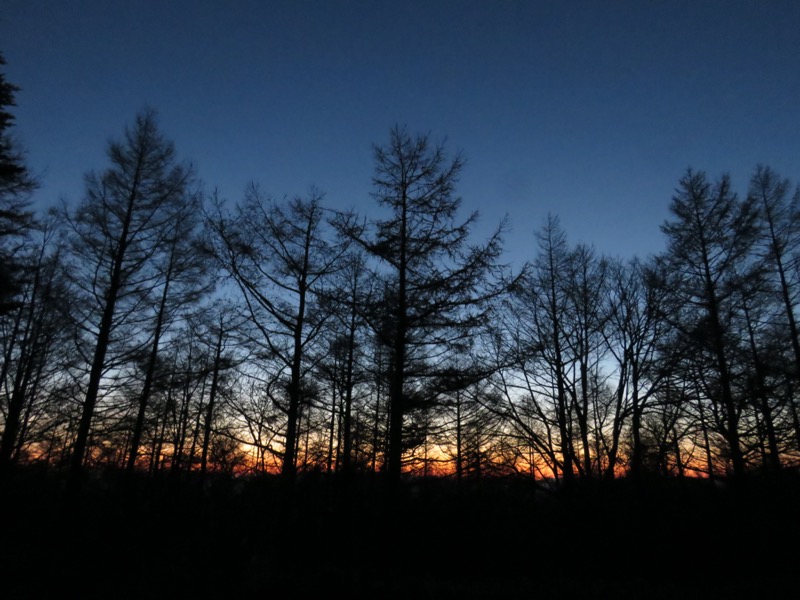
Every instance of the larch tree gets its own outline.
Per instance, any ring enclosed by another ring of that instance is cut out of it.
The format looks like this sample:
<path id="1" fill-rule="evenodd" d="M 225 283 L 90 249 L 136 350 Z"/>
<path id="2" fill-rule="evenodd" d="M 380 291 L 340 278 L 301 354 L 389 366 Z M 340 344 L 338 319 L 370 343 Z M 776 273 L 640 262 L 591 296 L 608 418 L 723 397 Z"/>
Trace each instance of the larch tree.
<path id="1" fill-rule="evenodd" d="M 14 117 L 8 110 L 15 105 L 15 94 L 19 91 L 18 87 L 6 81 L 4 73 L 0 71 L 0 315 L 13 309 L 16 304 L 15 297 L 21 285 L 20 279 L 23 271 L 22 256 L 26 243 L 26 235 L 34 225 L 33 214 L 29 207 L 31 193 L 37 188 L 38 184 L 25 163 L 24 156 L 19 144 L 12 134 L 11 129 L 14 123 Z M 0 68 L 6 64 L 4 58 L 0 54 Z"/>
<path id="2" fill-rule="evenodd" d="M 800 270 L 798 266 L 800 259 L 800 188 L 791 193 L 789 180 L 781 177 L 768 167 L 758 165 L 750 181 L 749 198 L 759 209 L 759 218 L 761 222 L 761 244 L 765 249 L 764 256 L 767 267 L 777 281 L 777 288 L 788 330 L 789 339 L 795 364 L 794 372 L 800 375 L 800 337 L 796 316 L 800 292 Z"/>
<path id="3" fill-rule="evenodd" d="M 507 288 L 506 271 L 499 262 L 502 251 L 501 226 L 484 244 L 472 245 L 469 238 L 479 214 L 473 213 L 460 222 L 457 215 L 462 202 L 455 190 L 464 163 L 461 156 L 448 157 L 444 144 L 434 144 L 428 135 L 411 135 L 403 127 L 391 129 L 388 145 L 374 147 L 375 168 L 372 195 L 381 207 L 388 210 L 389 216 L 358 227 L 353 218 L 340 223 L 340 229 L 378 261 L 376 275 L 383 283 L 385 291 L 380 301 L 380 309 L 372 313 L 372 325 L 390 353 L 389 376 L 389 425 L 386 472 L 389 482 L 393 484 L 400 480 L 406 446 L 405 434 L 413 412 L 430 408 L 430 393 L 425 389 L 443 378 L 453 380 L 452 359 L 467 348 L 477 327 L 485 322 L 491 300 Z"/>
<path id="4" fill-rule="evenodd" d="M 349 475 L 353 469 L 354 405 L 358 395 L 358 387 L 366 378 L 364 362 L 366 324 L 364 309 L 370 302 L 370 295 L 366 257 L 362 252 L 350 252 L 344 258 L 341 269 L 333 280 L 326 295 L 334 316 L 329 327 L 330 344 L 328 356 L 320 365 L 323 376 L 330 379 L 332 397 L 340 402 L 332 404 L 330 447 L 333 447 L 334 431 L 337 431 L 337 470 Z M 336 414 L 338 409 L 338 427 L 334 427 Z"/>
<path id="5" fill-rule="evenodd" d="M 577 376 L 569 387 L 581 444 L 581 460 L 576 463 L 582 476 L 587 477 L 599 471 L 599 451 L 595 457 L 598 462 L 598 469 L 593 468 L 591 437 L 599 438 L 601 433 L 591 426 L 598 412 L 600 391 L 597 382 L 599 365 L 604 356 L 603 338 L 608 318 L 604 305 L 606 295 L 607 261 L 595 255 L 593 248 L 579 244 L 569 255 L 569 268 L 567 284 L 565 289 L 567 300 L 567 321 L 564 328 L 566 344 L 577 368 Z"/>
<path id="6" fill-rule="evenodd" d="M 777 367 L 785 372 L 788 391 L 786 398 L 793 425 L 796 449 L 800 449 L 800 410 L 792 392 L 800 386 L 800 327 L 797 322 L 797 313 L 800 306 L 800 186 L 792 192 L 789 180 L 781 177 L 769 167 L 759 165 L 751 177 L 749 189 L 749 196 L 758 208 L 761 227 L 760 247 L 765 269 L 774 292 L 777 317 L 769 336 L 773 341 L 786 347 L 785 356 L 764 365 L 765 369 L 772 371 Z"/>
<path id="7" fill-rule="evenodd" d="M 127 469 L 131 472 L 135 467 L 145 422 L 145 417 L 157 374 L 157 366 L 164 341 L 169 338 L 170 329 L 180 320 L 182 311 L 186 311 L 199 301 L 210 288 L 210 270 L 206 259 L 200 250 L 200 195 L 192 197 L 187 195 L 185 205 L 176 207 L 177 211 L 171 224 L 171 231 L 165 232 L 161 247 L 154 259 L 155 286 L 151 295 L 151 305 L 146 309 L 151 316 L 148 348 L 144 351 L 141 362 L 143 374 L 142 389 L 138 396 L 135 420 L 128 454 Z"/>
<path id="8" fill-rule="evenodd" d="M 530 272 L 514 287 L 513 310 L 515 321 L 513 332 L 515 353 L 524 384 L 523 388 L 533 406 L 535 414 L 548 425 L 547 442 L 549 449 L 547 453 L 554 462 L 554 476 L 568 482 L 573 480 L 579 459 L 574 446 L 574 396 L 569 377 L 570 367 L 573 361 L 568 340 L 570 299 L 569 277 L 573 269 L 570 250 L 565 233 L 556 215 L 549 215 L 546 223 L 537 234 L 538 252 Z M 512 414 L 518 409 L 511 405 Z M 517 423 L 522 424 L 522 419 L 516 418 Z"/>
<path id="9" fill-rule="evenodd" d="M 670 207 L 673 217 L 661 227 L 667 239 L 667 250 L 657 258 L 662 279 L 657 284 L 664 291 L 661 313 L 674 330 L 678 349 L 682 348 L 689 372 L 701 373 L 702 377 L 698 382 L 711 406 L 716 428 L 725 441 L 734 475 L 741 476 L 746 470 L 744 450 L 741 440 L 740 422 L 745 404 L 736 381 L 738 373 L 734 358 L 743 334 L 738 328 L 741 292 L 755 275 L 752 256 L 757 230 L 757 212 L 752 199 L 740 201 L 732 190 L 729 177 L 723 176 L 714 184 L 708 181 L 704 173 L 689 170 L 681 180 Z"/>
<path id="10" fill-rule="evenodd" d="M 606 473 L 607 477 L 613 477 L 617 467 L 623 431 L 629 425 L 630 443 L 629 468 L 632 476 L 637 477 L 642 473 L 645 444 L 642 435 L 645 410 L 667 369 L 658 367 L 657 343 L 666 324 L 658 317 L 659 297 L 657 288 L 649 284 L 649 266 L 635 258 L 627 262 L 615 261 L 610 264 L 608 303 L 609 326 L 606 331 L 606 341 L 616 369 L 615 405 Z"/>
<path id="11" fill-rule="evenodd" d="M 63 249 L 56 236 L 57 226 L 43 222 L 36 259 L 29 265 L 30 276 L 25 278 L 19 296 L 19 306 L 0 317 L 3 357 L 0 369 L 0 384 L 6 392 L 6 400 L 0 409 L 4 417 L 0 450 L 0 468 L 19 458 L 19 450 L 27 442 L 25 433 L 31 429 L 31 418 L 37 398 L 46 394 L 49 386 L 43 382 L 49 382 L 60 373 L 68 372 L 72 329 L 63 325 L 69 321 L 70 291 L 62 272 L 61 255 Z"/>
<path id="12" fill-rule="evenodd" d="M 187 211 L 187 204 L 196 198 L 191 192 L 194 176 L 191 167 L 178 163 L 174 146 L 158 129 L 156 112 L 145 108 L 136 117 L 132 126 L 127 128 L 121 140 L 111 142 L 106 150 L 111 165 L 101 173 L 90 172 L 85 179 L 85 197 L 74 211 L 63 209 L 70 227 L 71 251 L 70 279 L 81 296 L 77 318 L 84 343 L 81 348 L 89 365 L 81 414 L 72 454 L 71 469 L 74 478 L 82 470 L 97 402 L 114 386 L 105 386 L 142 348 L 142 308 L 153 304 L 153 294 L 158 294 L 162 281 L 156 261 L 174 232 L 174 223 Z"/>
<path id="13" fill-rule="evenodd" d="M 327 239 L 321 193 L 314 191 L 306 198 L 299 197 L 281 202 L 264 196 L 256 186 L 251 186 L 243 203 L 239 205 L 231 216 L 224 215 L 221 207 L 208 219 L 209 226 L 214 233 L 211 250 L 241 293 L 250 327 L 242 330 L 243 341 L 254 349 L 254 354 L 273 366 L 272 378 L 283 383 L 272 397 L 285 416 L 284 443 L 282 474 L 286 481 L 294 480 L 297 468 L 298 425 L 304 400 L 304 388 L 309 387 L 306 377 L 318 359 L 313 351 L 330 314 L 319 300 L 327 279 L 340 268 L 345 247 Z"/>

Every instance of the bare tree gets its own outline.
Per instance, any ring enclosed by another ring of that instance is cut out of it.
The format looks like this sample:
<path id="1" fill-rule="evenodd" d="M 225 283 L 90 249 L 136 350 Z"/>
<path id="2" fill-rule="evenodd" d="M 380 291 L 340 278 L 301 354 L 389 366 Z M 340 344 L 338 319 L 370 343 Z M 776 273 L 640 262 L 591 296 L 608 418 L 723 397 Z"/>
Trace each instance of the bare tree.
<path id="1" fill-rule="evenodd" d="M 38 186 L 38 182 L 31 174 L 24 160 L 22 149 L 10 132 L 15 118 L 8 110 L 15 105 L 15 95 L 19 88 L 5 80 L 5 74 L 0 71 L 0 315 L 14 308 L 16 303 L 15 295 L 20 289 L 27 235 L 34 225 L 33 214 L 30 210 L 30 195 Z M 0 68 L 7 64 L 0 54 Z"/>
<path id="2" fill-rule="evenodd" d="M 661 226 L 667 237 L 668 249 L 658 259 L 663 277 L 659 284 L 665 293 L 662 314 L 675 330 L 680 346 L 685 347 L 684 358 L 696 365 L 700 383 L 711 405 L 716 427 L 727 443 L 734 474 L 743 475 L 746 467 L 741 438 L 740 424 L 744 403 L 741 395 L 736 393 L 737 372 L 732 361 L 741 338 L 735 319 L 739 313 L 740 292 L 749 278 L 753 277 L 752 254 L 757 228 L 757 213 L 752 199 L 739 201 L 732 190 L 729 177 L 724 176 L 714 185 L 707 181 L 704 173 L 689 170 L 682 180 L 670 206 L 674 218 Z"/>
<path id="3" fill-rule="evenodd" d="M 405 449 L 404 429 L 413 409 L 424 410 L 427 405 L 422 383 L 437 377 L 451 355 L 463 348 L 474 329 L 485 321 L 490 300 L 506 289 L 505 273 L 498 261 L 502 252 L 500 227 L 484 245 L 469 245 L 469 235 L 478 217 L 475 212 L 461 222 L 456 221 L 461 201 L 454 191 L 463 163 L 460 155 L 448 159 L 443 144 L 433 144 L 427 135 L 412 136 L 404 128 L 396 127 L 391 130 L 388 145 L 374 147 L 375 167 L 373 196 L 380 206 L 389 210 L 389 218 L 373 220 L 368 227 L 357 227 L 352 219 L 340 223 L 340 229 L 379 261 L 377 276 L 384 282 L 385 292 L 380 300 L 383 311 L 374 312 L 372 325 L 391 353 L 389 385 L 389 427 L 387 475 L 391 482 L 399 481 Z"/>
<path id="4" fill-rule="evenodd" d="M 546 445 L 556 444 L 558 453 L 550 452 L 558 472 L 553 473 L 568 482 L 573 479 L 578 458 L 574 446 L 573 398 L 570 387 L 569 366 L 572 360 L 568 343 L 569 275 L 572 270 L 569 247 L 557 217 L 550 215 L 546 224 L 538 234 L 539 251 L 534 261 L 532 270 L 514 288 L 514 303 L 513 348 L 523 380 L 522 386 L 528 402 L 541 419 L 553 421 L 554 431 L 548 429 Z M 516 423 L 533 434 L 533 429 L 526 425 L 527 418 L 517 416 Z M 513 415 L 518 407 L 510 406 Z"/>
<path id="5" fill-rule="evenodd" d="M 790 195 L 790 183 L 768 167 L 761 165 L 756 168 L 750 182 L 749 196 L 759 208 L 759 217 L 761 224 L 761 234 L 760 243 L 766 272 L 775 291 L 775 304 L 780 308 L 774 325 L 768 335 L 772 341 L 789 339 L 786 345 L 790 351 L 790 357 L 769 362 L 776 363 L 762 367 L 770 369 L 784 363 L 793 365 L 787 371 L 787 383 L 789 387 L 785 396 L 792 420 L 796 449 L 800 451 L 800 412 L 793 391 L 800 387 L 800 335 L 796 316 L 800 300 L 800 186 Z"/>
<path id="6" fill-rule="evenodd" d="M 314 190 L 307 199 L 297 197 L 284 202 L 277 202 L 261 194 L 257 187 L 251 185 L 245 200 L 231 217 L 223 216 L 221 209 L 208 222 L 215 235 L 213 252 L 241 293 L 250 320 L 251 332 L 245 334 L 247 341 L 259 349 L 258 353 L 276 365 L 275 377 L 285 381 L 285 403 L 277 392 L 272 398 L 286 415 L 285 439 L 282 472 L 289 482 L 295 478 L 298 425 L 303 397 L 303 379 L 313 366 L 312 350 L 329 315 L 318 300 L 326 280 L 339 266 L 344 249 L 326 239 L 321 195 Z"/>
<path id="7" fill-rule="evenodd" d="M 81 417 L 72 456 L 72 471 L 75 476 L 80 472 L 87 448 L 92 420 L 98 400 L 103 394 L 103 379 L 113 369 L 119 369 L 131 356 L 118 355 L 110 362 L 109 349 L 126 346 L 141 347 L 138 337 L 142 307 L 148 304 L 158 282 L 154 268 L 156 259 L 172 233 L 175 220 L 185 213 L 193 177 L 191 168 L 177 163 L 174 147 L 158 130 L 155 111 L 147 109 L 138 114 L 132 127 L 126 130 L 122 140 L 111 142 L 107 150 L 111 166 L 101 174 L 91 173 L 86 177 L 85 199 L 72 214 L 65 210 L 67 220 L 71 228 L 72 250 L 71 279 L 81 294 L 79 324 L 87 342 L 89 370 Z"/>
<path id="8" fill-rule="evenodd" d="M 3 333 L 3 357 L 0 380 L 7 401 L 0 405 L 5 418 L 0 449 L 0 468 L 19 457 L 19 451 L 27 441 L 27 434 L 32 430 L 36 399 L 47 395 L 47 383 L 58 377 L 57 373 L 68 372 L 70 367 L 69 351 L 72 329 L 63 325 L 68 321 L 70 292 L 63 277 L 61 258 L 62 246 L 55 237 L 56 231 L 52 225 L 41 228 L 38 257 L 30 270 L 30 276 L 22 287 L 17 308 L 0 316 L 0 326 Z"/>
<path id="9" fill-rule="evenodd" d="M 650 284 L 649 266 L 644 264 L 638 258 L 625 263 L 618 261 L 611 263 L 608 303 L 609 325 L 605 333 L 609 351 L 616 365 L 616 380 L 614 413 L 608 457 L 607 475 L 612 478 L 617 466 L 623 433 L 628 425 L 631 437 L 629 463 L 631 474 L 635 477 L 642 473 L 643 460 L 646 450 L 642 435 L 643 420 L 648 401 L 657 389 L 662 378 L 669 370 L 658 361 L 658 342 L 664 332 L 665 323 L 659 316 L 660 303 L 658 289 Z"/>
<path id="10" fill-rule="evenodd" d="M 147 409 L 156 374 L 156 369 L 164 339 L 168 337 L 170 328 L 180 319 L 181 313 L 200 300 L 209 289 L 209 269 L 199 248 L 199 223 L 200 207 L 199 198 L 188 198 L 183 206 L 178 206 L 170 231 L 166 231 L 159 254 L 153 257 L 155 283 L 151 296 L 153 303 L 149 309 L 152 313 L 152 330 L 148 347 L 143 356 L 144 378 L 139 396 L 136 417 L 133 428 L 127 464 L 127 470 L 132 471 L 136 464 Z"/>

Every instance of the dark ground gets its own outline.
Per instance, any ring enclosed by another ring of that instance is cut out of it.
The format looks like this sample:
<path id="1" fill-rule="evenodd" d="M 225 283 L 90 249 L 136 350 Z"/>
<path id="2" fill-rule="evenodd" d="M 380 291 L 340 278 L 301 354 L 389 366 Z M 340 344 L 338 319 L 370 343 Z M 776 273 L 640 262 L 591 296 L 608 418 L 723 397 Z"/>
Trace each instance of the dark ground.
<path id="1" fill-rule="evenodd" d="M 205 486 L 191 480 L 128 480 L 116 473 L 88 480 L 74 498 L 65 493 L 64 480 L 57 474 L 24 469 L 7 475 L 1 485 L 2 523 L 0 530 L 0 596 L 3 600 L 63 597 L 68 598 L 350 598 L 380 599 L 503 598 L 691 599 L 695 598 L 800 599 L 800 478 L 793 474 L 718 485 L 696 480 L 653 480 L 639 486 L 623 479 L 549 492 L 521 480 L 486 480 L 457 487 L 453 481 L 433 480 L 406 483 L 396 494 L 389 494 L 374 480 L 361 480 L 349 483 L 321 478 L 302 480 L 288 493 L 273 479 L 245 480 L 215 479 Z"/>

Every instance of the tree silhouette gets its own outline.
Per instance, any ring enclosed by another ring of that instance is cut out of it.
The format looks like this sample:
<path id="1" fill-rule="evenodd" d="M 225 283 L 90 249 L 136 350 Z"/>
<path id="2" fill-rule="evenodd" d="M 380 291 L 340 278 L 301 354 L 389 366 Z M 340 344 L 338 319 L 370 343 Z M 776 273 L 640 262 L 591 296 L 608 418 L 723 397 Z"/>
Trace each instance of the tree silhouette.
<path id="1" fill-rule="evenodd" d="M 191 198 L 188 193 L 183 207 L 178 206 L 172 223 L 168 225 L 173 230 L 165 232 L 157 256 L 153 256 L 154 283 L 152 293 L 152 331 L 148 334 L 151 340 L 143 361 L 144 378 L 138 400 L 137 414 L 132 433 L 127 465 L 129 472 L 135 467 L 147 409 L 156 376 L 156 369 L 164 339 L 168 338 L 170 327 L 181 318 L 180 312 L 188 310 L 190 306 L 197 303 L 209 289 L 209 268 L 200 250 L 200 206 L 199 197 Z"/>
<path id="2" fill-rule="evenodd" d="M 734 473 L 739 476 L 743 475 L 746 467 L 740 436 L 740 421 L 743 409 L 742 397 L 737 392 L 735 380 L 737 373 L 733 361 L 738 332 L 734 318 L 739 310 L 740 292 L 754 273 L 751 258 L 757 230 L 757 213 L 752 200 L 739 201 L 732 190 L 729 177 L 724 175 L 714 186 L 708 182 L 704 173 L 689 170 L 681 180 L 671 205 L 673 220 L 666 222 L 662 228 L 667 237 L 668 249 L 660 257 L 662 280 L 658 283 L 665 292 L 663 315 L 674 328 L 685 349 L 684 357 L 703 375 L 699 382 L 712 406 L 717 428 L 727 444 Z"/>
<path id="3" fill-rule="evenodd" d="M 68 373 L 71 367 L 70 351 L 72 328 L 63 326 L 69 319 L 71 291 L 63 276 L 62 254 L 64 249 L 57 237 L 57 223 L 44 221 L 40 233 L 38 256 L 28 267 L 30 275 L 22 284 L 18 307 L 2 316 L 9 328 L 4 327 L 3 362 L 0 371 L 0 382 L 7 382 L 8 400 L 4 413 L 5 421 L 0 444 L 0 468 L 19 458 L 21 449 L 25 445 L 46 397 L 60 374 Z"/>
<path id="4" fill-rule="evenodd" d="M 389 210 L 389 218 L 373 220 L 368 227 L 359 227 L 351 220 L 340 224 L 340 229 L 379 261 L 377 274 L 386 287 L 380 302 L 384 310 L 373 316 L 373 325 L 382 341 L 392 351 L 389 372 L 389 433 L 387 455 L 387 475 L 393 483 L 400 479 L 405 442 L 404 437 L 405 420 L 415 408 L 424 410 L 429 399 L 424 390 L 424 383 L 434 380 L 446 370 L 448 359 L 465 347 L 472 333 L 486 318 L 490 300 L 505 290 L 508 283 L 499 260 L 502 251 L 500 227 L 484 245 L 469 245 L 469 236 L 478 216 L 475 212 L 461 222 L 456 221 L 461 200 L 454 192 L 463 163 L 461 156 L 447 157 L 444 144 L 433 144 L 427 135 L 412 136 L 404 128 L 396 127 L 391 130 L 388 145 L 374 147 L 375 165 L 373 196 L 380 206 Z"/>
<path id="5" fill-rule="evenodd" d="M 104 377 L 112 367 L 119 368 L 124 361 L 108 362 L 109 348 L 114 345 L 132 345 L 137 350 L 141 343 L 136 336 L 141 309 L 159 287 L 154 271 L 157 260 L 174 230 L 174 223 L 188 210 L 187 205 L 194 197 L 189 190 L 194 176 L 191 168 L 177 164 L 174 147 L 158 130 L 156 113 L 149 108 L 137 114 L 134 125 L 126 130 L 122 140 L 111 142 L 107 151 L 111 166 L 100 174 L 90 173 L 86 179 L 85 199 L 72 215 L 65 211 L 71 230 L 73 261 L 70 271 L 72 280 L 83 295 L 80 327 L 88 340 L 90 368 L 71 463 L 73 475 L 80 473 L 86 452 L 92 420 Z"/>
<path id="6" fill-rule="evenodd" d="M 332 245 L 324 236 L 324 216 L 320 194 L 315 191 L 307 199 L 295 198 L 285 202 L 277 202 L 262 195 L 256 186 L 251 186 L 244 203 L 237 207 L 234 217 L 224 217 L 219 206 L 218 213 L 209 219 L 209 225 L 215 234 L 212 251 L 238 288 L 244 300 L 252 329 L 246 336 L 257 352 L 275 365 L 274 377 L 285 381 L 286 403 L 276 394 L 273 398 L 286 416 L 285 439 L 282 473 L 289 482 L 295 478 L 298 425 L 303 397 L 304 378 L 313 366 L 312 350 L 329 315 L 319 301 L 319 295 L 327 277 L 338 269 L 345 248 Z"/>
<path id="7" fill-rule="evenodd" d="M 25 247 L 25 236 L 34 224 L 33 213 L 29 208 L 31 194 L 38 185 L 25 163 L 22 151 L 10 132 L 15 118 L 8 110 L 15 105 L 15 92 L 20 91 L 18 87 L 6 81 L 4 72 L 0 71 L 0 315 L 13 309 L 16 304 L 14 298 L 21 284 L 19 280 L 23 267 L 20 254 Z M 4 58 L 0 54 L 0 68 L 6 64 Z"/>

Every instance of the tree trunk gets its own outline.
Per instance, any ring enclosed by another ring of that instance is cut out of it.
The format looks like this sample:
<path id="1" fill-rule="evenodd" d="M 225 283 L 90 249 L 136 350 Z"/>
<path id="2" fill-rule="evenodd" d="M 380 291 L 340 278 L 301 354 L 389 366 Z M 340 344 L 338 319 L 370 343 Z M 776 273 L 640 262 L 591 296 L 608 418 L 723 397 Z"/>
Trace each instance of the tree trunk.
<path id="1" fill-rule="evenodd" d="M 133 430 L 130 451 L 126 469 L 130 474 L 135 468 L 138 452 L 143 430 L 146 411 L 149 400 L 154 379 L 160 341 L 164 322 L 175 255 L 175 247 L 173 246 L 170 255 L 169 264 L 165 276 L 164 286 L 156 318 L 156 325 L 153 337 L 153 341 L 148 359 L 143 387 L 139 399 L 137 415 Z"/>
<path id="2" fill-rule="evenodd" d="M 347 360 L 346 369 L 343 430 L 342 434 L 343 440 L 342 463 L 342 470 L 346 473 L 352 472 L 352 420 L 353 378 L 355 366 L 355 356 L 354 358 L 357 309 L 354 297 L 351 304 L 350 324 L 348 335 Z"/>
<path id="3" fill-rule="evenodd" d="M 337 410 L 337 395 L 336 391 L 337 387 L 336 380 L 336 376 L 334 375 L 334 380 L 331 387 L 332 392 L 331 397 L 331 414 L 329 422 L 329 437 L 328 452 L 326 468 L 326 472 L 329 474 L 333 472 L 334 452 L 334 442 L 336 435 L 336 423 L 338 411 Z M 337 368 L 334 367 L 334 374 Z"/>
<path id="4" fill-rule="evenodd" d="M 396 328 L 393 344 L 392 365 L 389 400 L 389 429 L 387 465 L 387 475 L 390 485 L 396 486 L 400 482 L 402 466 L 403 444 L 403 428 L 405 405 L 404 391 L 405 383 L 406 349 L 407 337 L 407 301 L 406 294 L 408 258 L 406 254 L 407 250 L 407 200 L 405 194 L 407 190 L 403 189 L 400 231 L 400 244 L 398 262 L 398 287 L 397 310 L 394 324 Z"/>
<path id="5" fill-rule="evenodd" d="M 201 456 L 201 465 L 200 474 L 202 480 L 205 477 L 207 469 L 207 462 L 213 423 L 214 411 L 221 367 L 221 359 L 224 333 L 222 320 L 220 317 L 219 329 L 215 351 L 215 356 L 212 368 L 212 378 L 205 418 Z"/>
<path id="6" fill-rule="evenodd" d="M 122 230 L 115 249 L 112 271 L 107 291 L 104 295 L 102 315 L 81 416 L 79 423 L 71 461 L 70 478 L 75 484 L 80 477 L 87 446 L 91 424 L 103 374 L 118 297 L 121 290 L 122 270 L 129 241 L 128 237 L 138 192 L 141 165 L 137 165 L 132 190 L 128 198 Z"/>

